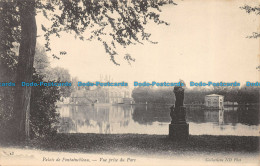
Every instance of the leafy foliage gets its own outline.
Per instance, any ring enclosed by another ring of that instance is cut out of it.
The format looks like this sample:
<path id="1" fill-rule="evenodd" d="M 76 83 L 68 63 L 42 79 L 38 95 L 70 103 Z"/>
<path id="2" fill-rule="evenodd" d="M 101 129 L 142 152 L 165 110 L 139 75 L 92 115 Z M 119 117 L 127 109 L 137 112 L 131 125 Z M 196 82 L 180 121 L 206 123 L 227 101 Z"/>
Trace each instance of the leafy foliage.
<path id="1" fill-rule="evenodd" d="M 243 5 L 245 6 L 239 7 L 243 10 L 245 10 L 248 14 L 253 13 L 257 15 L 260 15 L 260 5 L 258 6 L 253 7 L 248 5 Z M 258 32 L 253 32 L 251 36 L 247 36 L 247 38 L 255 38 L 255 39 L 260 37 L 260 33 Z"/>
<path id="2" fill-rule="evenodd" d="M 117 48 L 121 46 L 125 48 L 130 45 L 141 44 L 145 41 L 152 43 L 157 43 L 150 40 L 151 34 L 145 31 L 145 25 L 150 21 L 155 23 L 168 25 L 168 23 L 160 19 L 158 12 L 161 12 L 160 6 L 167 4 L 172 4 L 177 5 L 171 0 L 114 0 L 110 1 L 106 0 L 58 0 L 50 0 L 48 1 L 36 0 L 36 6 L 37 14 L 41 12 L 53 24 L 49 27 L 45 27 L 45 25 L 41 25 L 42 30 L 45 32 L 46 45 L 45 43 L 46 51 L 51 51 L 50 42 L 50 37 L 53 35 L 60 37 L 62 32 L 72 33 L 81 40 L 97 40 L 103 45 L 111 60 L 114 64 L 119 65 L 115 60 L 115 56 L 118 55 Z M 23 6 L 23 3 L 30 3 L 24 1 L 15 0 L 9 1 L 0 2 L 0 17 L 4 19 L 0 19 L 0 37 L 1 41 L 0 48 L 0 56 L 5 59 L 5 64 L 12 64 L 14 53 L 10 50 L 14 47 L 13 42 L 19 43 L 21 39 L 21 27 L 19 11 L 19 6 Z M 134 60 L 128 53 L 123 57 L 129 62 Z M 59 55 L 65 55 L 66 51 L 61 51 Z M 59 56 L 53 54 L 53 57 L 59 59 Z M 8 58 L 2 55 L 8 54 Z"/>
<path id="3" fill-rule="evenodd" d="M 71 81 L 71 77 L 68 70 L 60 67 L 54 67 L 56 68 L 52 68 L 47 71 L 46 75 L 45 80 L 59 82 L 69 82 Z M 72 91 L 72 88 L 69 86 L 60 86 L 62 87 L 58 87 L 58 88 L 60 92 L 63 97 L 69 97 Z"/>
<path id="4" fill-rule="evenodd" d="M 248 5 L 243 5 L 245 6 L 240 7 L 241 9 L 246 10 L 247 13 L 255 13 L 256 15 L 260 15 L 260 6 L 258 6 L 252 7 Z"/>
<path id="5" fill-rule="evenodd" d="M 13 108 L 14 94 L 14 88 L 10 87 L 2 87 L 4 88 L 0 88 L 0 134 L 0 138 L 9 134 L 10 121 L 12 117 L 13 112 Z"/>
<path id="6" fill-rule="evenodd" d="M 0 30 L 0 67 L 1 71 L 4 69 L 8 69 L 11 73 L 14 68 L 11 66 L 17 63 L 17 58 L 15 53 L 13 49 L 14 49 L 17 43 L 20 42 L 20 25 L 19 14 L 17 8 L 17 3 L 5 2 L 0 2 Z M 1 76 L 0 78 L 2 78 L 2 74 Z"/>
<path id="7" fill-rule="evenodd" d="M 59 115 L 56 111 L 56 107 L 55 102 L 56 102 L 60 99 L 60 95 L 58 87 L 52 86 L 42 86 L 40 87 L 32 87 L 31 100 L 30 107 L 30 125 L 31 137 L 38 137 L 51 136 L 55 134 L 57 130 L 56 126 L 57 126 Z M 34 82 L 38 82 L 43 81 L 43 76 L 39 75 L 36 72 L 33 76 L 33 80 Z"/>
<path id="8" fill-rule="evenodd" d="M 42 76 L 43 76 L 43 81 L 65 82 L 69 82 L 71 81 L 71 77 L 68 70 L 60 67 L 51 68 L 50 63 L 45 50 L 44 47 L 38 44 L 37 44 L 34 62 L 34 67 L 36 71 L 36 73 Z M 60 92 L 63 97 L 69 97 L 71 93 L 71 87 L 67 86 L 60 86 L 62 87 L 58 87 L 58 88 Z"/>
<path id="9" fill-rule="evenodd" d="M 30 125 L 31 137 L 38 137 L 49 136 L 53 135 L 56 131 L 56 124 L 59 119 L 58 113 L 56 112 L 56 108 L 55 103 L 59 100 L 61 95 L 71 91 L 66 89 L 64 90 L 60 89 L 60 87 L 32 87 L 30 105 L 31 109 L 30 114 Z M 9 132 L 9 128 L 12 124 L 13 107 L 14 99 L 14 87 L 0 87 L 0 131 L 2 136 L 8 136 L 10 131 Z M 34 66 L 35 70 L 32 82 L 48 81 L 50 79 L 47 79 L 49 71 L 49 62 L 46 54 L 44 48 L 37 44 L 36 53 L 34 61 Z M 15 59 L 9 66 L 5 65 L 1 66 L 1 77 L 1 82 L 7 82 L 11 81 L 14 82 L 15 72 L 17 63 Z M 17 58 L 18 51 L 18 47 L 16 45 L 12 50 L 14 53 L 14 58 Z M 60 79 L 55 75 L 50 76 L 54 80 Z M 67 73 L 69 75 L 63 76 L 65 79 L 71 76 Z M 61 72 L 59 77 L 62 77 L 62 72 Z M 4 54 L 5 55 L 8 59 L 8 54 Z M 59 71 L 65 70 L 61 68 Z M 2 71 L 7 71 L 3 73 Z"/>
<path id="10" fill-rule="evenodd" d="M 61 95 L 58 87 L 45 86 L 47 87 L 41 86 L 43 87 L 32 87 L 30 107 L 30 131 L 31 137 L 40 137 L 51 136 L 55 134 L 57 130 L 56 127 L 59 119 L 59 115 L 56 111 L 56 107 L 55 103 L 59 100 Z M 9 93 L 5 93 L 5 95 L 0 97 L 0 131 L 2 136 L 8 138 L 9 132 L 9 128 L 12 124 L 11 118 L 13 113 L 14 91 L 13 89 L 8 88 Z M 34 72 L 33 79 L 34 82 L 43 81 L 43 76 L 42 76 Z"/>
<path id="11" fill-rule="evenodd" d="M 6 3 L 0 2 L 0 39 L 0 82 L 14 82 L 15 74 L 17 63 L 17 59 L 18 59 L 17 55 L 15 51 L 17 47 L 17 43 L 14 42 L 19 40 L 19 35 L 16 35 L 19 30 L 17 27 L 19 26 L 19 18 L 15 15 L 19 13 L 16 12 L 16 6 L 11 3 Z M 10 119 L 11 119 L 13 112 L 14 91 L 14 87 L 1 87 L 0 90 L 0 128 L 1 136 L 9 134 L 9 130 L 8 128 Z"/>
<path id="12" fill-rule="evenodd" d="M 116 50 L 118 46 L 122 46 L 125 48 L 130 45 L 139 43 L 143 45 L 143 41 L 147 41 L 153 43 L 150 39 L 151 34 L 145 31 L 145 26 L 150 20 L 157 24 L 164 24 L 168 25 L 168 23 L 160 19 L 160 15 L 156 11 L 161 11 L 160 6 L 167 4 L 176 4 L 169 0 L 114 0 L 110 1 L 104 0 L 95 1 L 91 0 L 77 0 L 73 1 L 65 0 L 59 1 L 48 1 L 44 4 L 37 0 L 38 9 L 42 10 L 44 16 L 52 22 L 52 24 L 49 28 L 42 25 L 42 29 L 45 33 L 46 45 L 47 51 L 51 51 L 50 44 L 50 36 L 55 35 L 60 38 L 62 31 L 72 33 L 81 40 L 97 40 L 103 45 L 111 60 L 114 64 L 119 65 L 116 61 L 115 56 L 119 54 Z M 133 60 L 129 54 L 126 54 L 125 58 L 128 62 Z M 61 52 L 63 55 L 65 52 Z"/>

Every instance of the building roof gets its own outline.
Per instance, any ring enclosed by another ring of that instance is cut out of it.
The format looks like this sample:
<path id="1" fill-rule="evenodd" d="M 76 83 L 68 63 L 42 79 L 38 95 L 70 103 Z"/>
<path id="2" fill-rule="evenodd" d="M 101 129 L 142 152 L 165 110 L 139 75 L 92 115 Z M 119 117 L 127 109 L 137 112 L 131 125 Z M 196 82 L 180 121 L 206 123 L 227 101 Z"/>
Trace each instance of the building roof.
<path id="1" fill-rule="evenodd" d="M 223 95 L 213 94 L 209 94 L 211 95 L 205 95 L 211 97 L 218 96 L 222 96 L 223 98 Z"/>

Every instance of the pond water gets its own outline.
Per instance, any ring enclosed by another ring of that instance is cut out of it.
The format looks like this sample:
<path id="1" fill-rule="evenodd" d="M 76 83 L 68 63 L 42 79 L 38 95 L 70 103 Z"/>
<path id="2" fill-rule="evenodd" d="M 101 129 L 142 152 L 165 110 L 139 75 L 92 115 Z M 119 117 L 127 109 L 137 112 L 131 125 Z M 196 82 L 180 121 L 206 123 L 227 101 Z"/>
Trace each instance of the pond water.
<path id="1" fill-rule="evenodd" d="M 139 105 L 95 106 L 62 105 L 58 110 L 61 116 L 58 132 L 63 133 L 91 133 L 114 134 L 132 133 L 143 134 L 168 135 L 169 129 L 169 124 L 171 120 L 169 115 L 170 111 L 169 106 L 151 105 Z M 249 136 L 259 136 L 260 129 L 259 120 L 259 111 L 258 107 L 226 107 L 222 110 L 211 110 L 187 107 L 186 119 L 189 124 L 191 135 L 226 135 Z"/>

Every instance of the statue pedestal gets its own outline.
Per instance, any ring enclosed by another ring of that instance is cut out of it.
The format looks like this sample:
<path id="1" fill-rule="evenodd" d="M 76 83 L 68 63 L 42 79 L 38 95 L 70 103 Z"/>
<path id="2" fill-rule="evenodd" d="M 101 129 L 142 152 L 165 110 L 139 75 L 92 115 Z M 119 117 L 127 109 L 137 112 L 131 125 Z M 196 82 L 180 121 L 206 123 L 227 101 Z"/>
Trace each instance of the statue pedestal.
<path id="1" fill-rule="evenodd" d="M 169 137 L 174 140 L 180 141 L 184 141 L 188 139 L 189 133 L 189 124 L 185 123 L 181 124 L 169 124 Z"/>

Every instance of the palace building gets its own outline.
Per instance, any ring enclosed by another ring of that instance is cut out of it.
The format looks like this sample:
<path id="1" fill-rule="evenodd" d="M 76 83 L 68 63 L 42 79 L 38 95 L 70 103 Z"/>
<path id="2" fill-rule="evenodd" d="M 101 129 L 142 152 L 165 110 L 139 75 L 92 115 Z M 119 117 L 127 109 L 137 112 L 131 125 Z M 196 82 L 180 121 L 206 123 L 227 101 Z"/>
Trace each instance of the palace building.
<path id="1" fill-rule="evenodd" d="M 78 86 L 74 92 L 72 92 L 71 99 L 71 103 L 76 104 L 85 104 L 102 103 L 121 104 L 133 104 L 134 102 L 132 96 L 132 90 L 127 86 L 112 86 L 114 87 L 108 86 L 93 86 L 89 87 L 89 86 L 82 87 Z M 109 77 L 105 77 L 103 80 L 101 76 L 100 82 L 111 82 Z"/>

